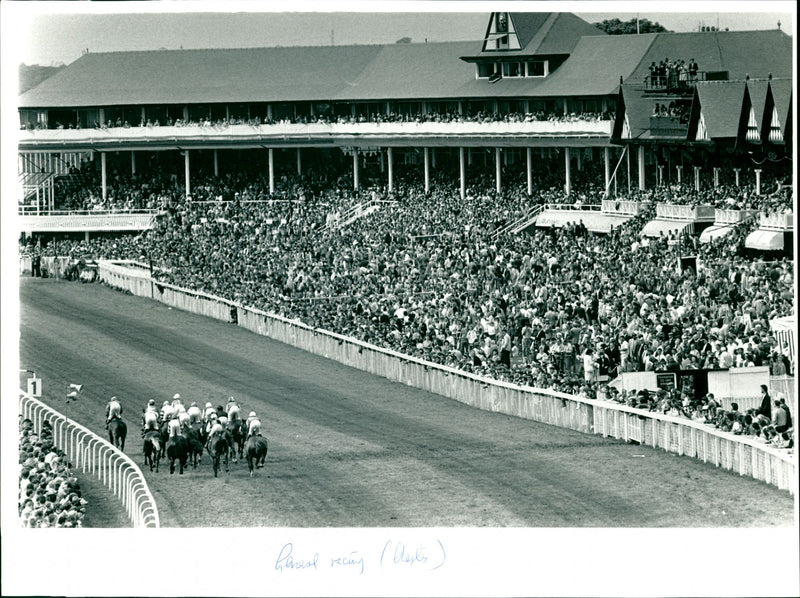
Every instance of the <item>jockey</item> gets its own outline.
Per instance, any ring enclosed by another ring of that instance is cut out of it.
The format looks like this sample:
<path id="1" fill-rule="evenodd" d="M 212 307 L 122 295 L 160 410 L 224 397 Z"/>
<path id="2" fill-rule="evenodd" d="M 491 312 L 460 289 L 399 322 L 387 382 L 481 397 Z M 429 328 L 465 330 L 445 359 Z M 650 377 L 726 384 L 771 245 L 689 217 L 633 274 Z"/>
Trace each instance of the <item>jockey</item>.
<path id="1" fill-rule="evenodd" d="M 183 406 L 182 403 L 181 396 L 179 393 L 175 393 L 173 397 L 172 403 L 171 403 L 173 408 L 176 412 Z"/>
<path id="2" fill-rule="evenodd" d="M 185 409 L 183 410 L 179 410 L 177 420 L 178 418 L 179 424 L 183 427 L 189 427 L 191 423 L 191 418 Z"/>
<path id="3" fill-rule="evenodd" d="M 190 418 L 191 423 L 198 423 L 202 421 L 202 412 L 198 406 L 196 402 L 192 402 L 190 406 L 187 411 Z"/>
<path id="4" fill-rule="evenodd" d="M 113 395 L 106 406 L 106 428 L 108 425 L 113 419 L 121 419 L 122 408 L 119 399 Z"/>
<path id="5" fill-rule="evenodd" d="M 214 421 L 209 431 L 208 440 L 206 445 L 209 451 L 213 440 L 214 442 L 224 433 L 224 428 L 222 424 L 218 421 Z"/>
<path id="6" fill-rule="evenodd" d="M 177 436 L 182 436 L 181 424 L 177 418 L 171 418 L 168 423 L 169 437 L 173 438 Z"/>
<path id="7" fill-rule="evenodd" d="M 234 397 L 229 397 L 225 410 L 228 415 L 228 417 L 231 421 L 238 420 L 240 416 L 239 413 L 240 409 Z"/>
<path id="8" fill-rule="evenodd" d="M 248 416 L 247 420 L 248 432 L 247 437 L 248 439 L 252 436 L 256 435 L 261 436 L 261 421 L 257 417 L 255 412 L 251 411 Z"/>
<path id="9" fill-rule="evenodd" d="M 218 424 L 218 419 L 216 415 L 216 412 L 212 412 L 209 416 L 205 428 L 206 434 L 209 435 L 213 426 Z"/>
<path id="10" fill-rule="evenodd" d="M 149 430 L 158 430 L 158 413 L 155 405 L 155 401 L 151 399 L 145 409 L 143 416 L 143 434 Z"/>
<path id="11" fill-rule="evenodd" d="M 174 415 L 174 410 L 172 406 L 169 401 L 164 401 L 164 402 L 161 408 L 161 415 L 163 421 L 167 421 Z"/>
<path id="12" fill-rule="evenodd" d="M 203 413 L 203 417 L 204 421 L 208 422 L 212 414 L 216 416 L 216 411 L 213 406 L 211 402 L 207 402 L 204 409 Z"/>

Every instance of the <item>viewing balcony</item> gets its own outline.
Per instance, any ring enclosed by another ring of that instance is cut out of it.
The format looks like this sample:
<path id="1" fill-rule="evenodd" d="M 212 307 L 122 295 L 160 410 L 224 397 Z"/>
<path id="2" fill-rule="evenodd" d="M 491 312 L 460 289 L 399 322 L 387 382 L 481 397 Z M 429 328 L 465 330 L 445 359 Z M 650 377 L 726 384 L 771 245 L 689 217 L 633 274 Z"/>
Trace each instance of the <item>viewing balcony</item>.
<path id="1" fill-rule="evenodd" d="M 40 216 L 21 208 L 18 223 L 19 230 L 34 232 L 76 232 L 99 231 L 139 231 L 152 228 L 154 223 L 157 212 L 153 210 L 143 210 L 127 212 L 123 211 L 54 211 Z"/>
<path id="2" fill-rule="evenodd" d="M 607 200 L 602 200 L 601 206 L 602 212 L 606 214 L 625 216 L 635 216 L 639 214 L 641 210 L 649 204 L 649 202 L 631 201 Z"/>
<path id="3" fill-rule="evenodd" d="M 69 129 L 20 130 L 19 150 L 47 150 L 60 151 L 82 149 L 107 150 L 135 150 L 189 148 L 238 148 L 274 146 L 364 146 L 391 145 L 395 146 L 446 145 L 496 143 L 506 146 L 606 146 L 614 125 L 612 120 L 553 121 L 495 122 L 444 122 L 282 123 L 254 125 L 203 126 L 199 125 Z"/>
<path id="4" fill-rule="evenodd" d="M 688 123 L 682 122 L 679 117 L 663 116 L 654 116 L 650 118 L 650 132 L 652 136 L 657 137 L 686 138 L 688 134 Z"/>
<path id="5" fill-rule="evenodd" d="M 761 214 L 759 228 L 767 230 L 784 231 L 793 231 L 793 213 L 775 213 L 766 215 Z"/>
<path id="6" fill-rule="evenodd" d="M 687 205 L 665 204 L 656 204 L 656 218 L 664 220 L 680 220 L 692 222 L 714 222 L 716 215 L 716 210 L 714 206 L 709 205 L 691 206 Z"/>
<path id="7" fill-rule="evenodd" d="M 754 210 L 730 210 L 716 208 L 715 215 L 714 225 L 734 225 L 744 221 L 752 217 L 757 212 Z"/>

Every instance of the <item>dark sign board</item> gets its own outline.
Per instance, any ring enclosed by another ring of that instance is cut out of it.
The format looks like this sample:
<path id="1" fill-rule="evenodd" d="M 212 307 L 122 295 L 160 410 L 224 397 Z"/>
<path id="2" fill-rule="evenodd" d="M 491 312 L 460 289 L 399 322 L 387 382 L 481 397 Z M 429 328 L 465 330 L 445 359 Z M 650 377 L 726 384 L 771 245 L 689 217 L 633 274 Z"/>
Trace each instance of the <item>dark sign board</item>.
<path id="1" fill-rule="evenodd" d="M 666 373 L 656 373 L 656 384 L 658 388 L 668 391 L 673 390 L 676 386 L 676 377 L 675 373 L 670 372 Z"/>

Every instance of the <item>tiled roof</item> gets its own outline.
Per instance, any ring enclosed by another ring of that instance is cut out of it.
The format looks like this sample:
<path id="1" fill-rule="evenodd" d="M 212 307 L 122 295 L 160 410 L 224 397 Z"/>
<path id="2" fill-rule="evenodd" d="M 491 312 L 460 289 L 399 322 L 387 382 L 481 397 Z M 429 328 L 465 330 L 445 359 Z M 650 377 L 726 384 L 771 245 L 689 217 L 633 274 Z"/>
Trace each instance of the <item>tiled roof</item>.
<path id="1" fill-rule="evenodd" d="M 700 104 L 701 111 L 710 138 L 733 138 L 737 137 L 744 97 L 745 81 L 721 81 L 719 82 L 699 82 L 696 89 Z"/>
<path id="2" fill-rule="evenodd" d="M 765 116 L 764 113 L 766 105 L 767 92 L 768 88 L 768 79 L 750 79 L 746 84 L 752 106 L 754 116 L 758 127 L 758 131 L 760 135 L 764 133 L 763 128 Z M 768 127 L 770 115 L 768 115 L 766 122 Z"/>
<path id="3" fill-rule="evenodd" d="M 574 49 L 569 59 L 556 71 L 545 79 L 541 88 L 537 90 L 537 95 L 555 96 L 574 95 L 608 95 L 618 89 L 620 77 L 627 79 L 641 61 L 654 39 L 654 33 L 636 36 L 592 36 L 582 38 Z"/>
<path id="4" fill-rule="evenodd" d="M 765 77 L 771 72 L 775 76 L 792 76 L 792 39 L 779 30 L 767 31 L 757 31 L 673 33 L 650 34 L 656 36 L 641 62 L 625 82 L 641 82 L 649 73 L 649 65 L 653 62 L 658 63 L 668 58 L 672 60 L 683 60 L 688 64 L 692 58 L 696 59 L 700 71 L 728 71 L 730 79 L 743 79 L 748 75 L 755 78 Z"/>

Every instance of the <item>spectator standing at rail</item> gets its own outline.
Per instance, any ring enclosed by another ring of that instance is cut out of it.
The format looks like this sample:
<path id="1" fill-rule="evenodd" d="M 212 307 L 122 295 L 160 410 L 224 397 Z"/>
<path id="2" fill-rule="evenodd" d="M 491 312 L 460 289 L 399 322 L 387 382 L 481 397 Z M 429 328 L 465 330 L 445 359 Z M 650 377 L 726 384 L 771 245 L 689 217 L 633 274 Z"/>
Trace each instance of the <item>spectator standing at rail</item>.
<path id="1" fill-rule="evenodd" d="M 114 419 L 121 419 L 122 408 L 121 404 L 119 400 L 116 396 L 112 396 L 107 404 L 105 409 L 106 417 L 105 427 L 108 428 L 109 423 Z"/>
<path id="2" fill-rule="evenodd" d="M 772 415 L 771 404 L 772 406 L 771 398 L 768 391 L 768 387 L 762 384 L 760 387 L 762 400 L 759 408 L 758 413 L 763 415 L 767 418 L 772 420 Z"/>
<path id="3" fill-rule="evenodd" d="M 789 429 L 787 411 L 783 406 L 780 401 L 776 399 L 773 404 L 772 423 L 777 433 L 782 433 Z"/>

